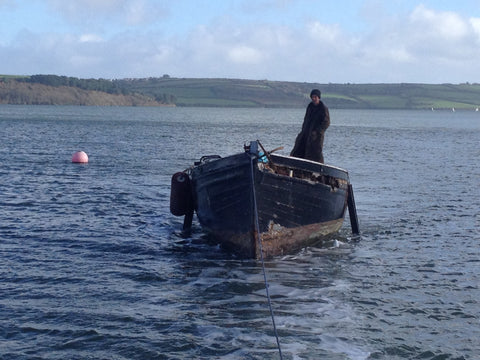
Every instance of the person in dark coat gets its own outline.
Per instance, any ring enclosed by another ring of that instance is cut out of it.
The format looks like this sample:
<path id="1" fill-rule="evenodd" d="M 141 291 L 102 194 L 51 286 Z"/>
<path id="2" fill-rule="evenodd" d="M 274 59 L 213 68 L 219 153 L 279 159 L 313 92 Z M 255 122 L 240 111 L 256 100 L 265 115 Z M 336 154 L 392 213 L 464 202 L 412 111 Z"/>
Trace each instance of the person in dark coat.
<path id="1" fill-rule="evenodd" d="M 321 97 L 321 92 L 317 89 L 313 89 L 310 95 L 311 101 L 307 107 L 301 132 L 297 136 L 294 147 L 290 155 L 296 157 L 307 159 L 314 161 L 324 163 L 323 150 L 323 145 L 325 132 L 330 124 L 329 110 L 320 99 Z"/>

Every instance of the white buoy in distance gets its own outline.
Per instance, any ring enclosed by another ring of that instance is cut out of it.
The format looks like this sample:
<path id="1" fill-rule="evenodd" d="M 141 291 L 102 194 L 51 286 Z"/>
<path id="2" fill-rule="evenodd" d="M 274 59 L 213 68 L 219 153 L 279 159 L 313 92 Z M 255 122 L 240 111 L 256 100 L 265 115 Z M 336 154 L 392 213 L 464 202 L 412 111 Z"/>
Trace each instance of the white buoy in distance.
<path id="1" fill-rule="evenodd" d="M 74 153 L 72 157 L 72 162 L 75 163 L 88 163 L 88 155 L 83 151 L 79 151 L 75 153 Z"/>

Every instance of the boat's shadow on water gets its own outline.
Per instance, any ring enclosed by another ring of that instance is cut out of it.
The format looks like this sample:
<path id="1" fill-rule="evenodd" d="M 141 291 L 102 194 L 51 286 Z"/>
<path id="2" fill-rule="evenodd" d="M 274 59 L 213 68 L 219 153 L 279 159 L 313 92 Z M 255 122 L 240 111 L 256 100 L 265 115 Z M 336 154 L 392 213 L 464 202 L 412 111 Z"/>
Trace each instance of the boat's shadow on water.
<path id="1" fill-rule="evenodd" d="M 190 258 L 194 260 L 202 259 L 207 261 L 210 260 L 229 260 L 237 258 L 228 252 L 224 251 L 216 241 L 208 234 L 204 232 L 198 223 L 194 221 L 190 229 L 186 230 L 182 230 L 180 226 L 170 228 L 169 244 L 165 250 L 174 254 L 181 254 L 182 258 Z"/>

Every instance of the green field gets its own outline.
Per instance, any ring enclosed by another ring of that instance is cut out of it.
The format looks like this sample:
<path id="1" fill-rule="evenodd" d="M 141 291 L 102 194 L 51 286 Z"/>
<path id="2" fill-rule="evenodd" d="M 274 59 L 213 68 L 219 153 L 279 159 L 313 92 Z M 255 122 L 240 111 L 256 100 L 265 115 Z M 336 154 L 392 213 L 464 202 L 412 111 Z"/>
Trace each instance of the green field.
<path id="1" fill-rule="evenodd" d="M 322 99 L 330 108 L 373 109 L 457 109 L 474 110 L 480 106 L 480 84 L 417 84 L 413 83 L 393 84 L 326 84 L 261 80 L 190 78 L 172 78 L 166 75 L 160 78 L 126 79 L 111 80 L 101 79 L 80 79 L 62 76 L 50 75 L 17 76 L 9 75 L 0 75 L 0 81 L 6 88 L 11 81 L 27 82 L 34 87 L 37 80 L 45 85 L 79 87 L 86 90 L 107 91 L 114 94 L 142 94 L 162 103 L 179 106 L 244 107 L 303 107 L 309 102 L 309 94 L 312 88 L 319 88 L 322 92 Z"/>
<path id="2" fill-rule="evenodd" d="M 157 79 L 120 80 L 125 87 L 132 91 L 154 96 L 163 93 L 172 94 L 176 99 L 177 106 L 246 106 L 269 107 L 303 107 L 308 101 L 308 95 L 312 88 L 319 88 L 322 92 L 322 98 L 327 105 L 332 108 L 408 109 L 452 108 L 465 109 L 474 109 L 480 106 L 480 84 L 464 84 L 458 85 L 446 84 L 328 84 L 287 82 L 263 80 L 217 79 L 199 79 L 155 78 Z"/>

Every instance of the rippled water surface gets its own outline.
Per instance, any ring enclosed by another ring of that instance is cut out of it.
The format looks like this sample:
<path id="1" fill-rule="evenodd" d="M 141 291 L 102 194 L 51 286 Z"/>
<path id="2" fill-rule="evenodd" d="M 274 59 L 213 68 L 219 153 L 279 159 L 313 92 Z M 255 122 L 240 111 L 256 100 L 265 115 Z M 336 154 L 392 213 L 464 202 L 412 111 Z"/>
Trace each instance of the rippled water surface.
<path id="1" fill-rule="evenodd" d="M 183 219 L 169 215 L 170 175 L 186 168 L 202 155 L 215 154 L 225 156 L 242 150 L 244 143 L 258 138 L 269 149 L 284 145 L 288 154 L 301 125 L 304 109 L 290 110 L 250 109 L 205 109 L 0 106 L 0 359 L 280 359 L 268 305 L 261 263 L 236 259 L 207 240 L 196 222 L 190 238 L 179 235 Z M 475 112 L 379 111 L 331 111 L 332 123 L 326 134 L 325 161 L 348 170 L 353 184 L 362 235 L 360 241 L 352 241 L 348 219 L 333 243 L 269 261 L 265 265 L 280 346 L 284 359 L 478 359 L 480 355 L 480 194 L 480 114 Z M 90 157 L 89 164 L 71 164 L 71 155 L 83 149 Z"/>

